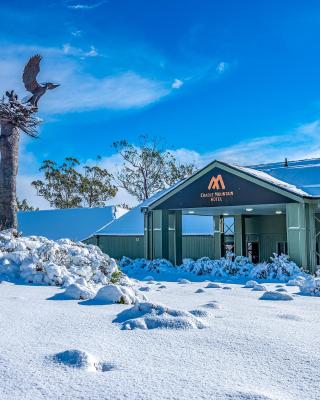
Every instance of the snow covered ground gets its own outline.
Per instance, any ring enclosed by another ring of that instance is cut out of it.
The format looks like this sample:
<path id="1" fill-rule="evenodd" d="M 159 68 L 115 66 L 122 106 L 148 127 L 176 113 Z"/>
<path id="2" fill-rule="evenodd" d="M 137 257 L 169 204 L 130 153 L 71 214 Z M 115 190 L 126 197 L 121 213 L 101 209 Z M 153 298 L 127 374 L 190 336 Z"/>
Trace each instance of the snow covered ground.
<path id="1" fill-rule="evenodd" d="M 170 281 L 136 281 L 136 288 L 150 288 L 142 291 L 151 302 L 165 304 L 169 309 L 169 313 L 153 309 L 148 318 L 166 321 L 172 329 L 124 329 L 128 319 L 144 318 L 144 312 L 131 305 L 115 304 L 100 304 L 92 300 L 67 300 L 61 295 L 64 289 L 53 286 L 16 285 L 5 282 L 0 283 L 0 399 L 20 400 L 53 399 L 129 399 L 176 399 L 295 400 L 319 398 L 318 383 L 320 379 L 320 356 L 318 351 L 320 334 L 320 297 L 298 296 L 298 287 L 267 283 L 262 283 L 269 290 L 292 294 L 293 301 L 259 300 L 265 292 L 244 287 L 240 284 L 221 283 L 219 288 L 207 288 L 209 281 L 199 281 L 202 277 L 196 277 L 197 282 L 185 283 Z M 179 326 L 174 324 L 175 318 L 195 322 L 187 311 L 196 310 L 192 315 L 205 326 Z M 184 274 L 184 278 L 194 281 L 196 276 Z M 185 310 L 180 317 L 176 309 Z"/>

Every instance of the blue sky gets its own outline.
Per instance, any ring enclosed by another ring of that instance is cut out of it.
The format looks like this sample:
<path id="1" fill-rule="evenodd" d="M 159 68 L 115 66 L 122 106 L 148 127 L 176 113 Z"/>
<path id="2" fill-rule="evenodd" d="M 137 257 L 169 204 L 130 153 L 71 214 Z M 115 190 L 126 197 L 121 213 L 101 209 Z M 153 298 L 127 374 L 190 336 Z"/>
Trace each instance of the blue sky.
<path id="1" fill-rule="evenodd" d="M 0 90 L 15 88 L 21 96 L 25 96 L 20 77 L 23 66 L 28 57 L 39 52 L 44 56 L 40 81 L 53 80 L 61 83 L 61 87 L 42 98 L 39 115 L 44 119 L 40 140 L 23 139 L 21 148 L 20 189 L 23 195 L 28 192 L 30 180 L 35 177 L 42 159 L 49 158 L 59 161 L 66 156 L 75 156 L 86 162 L 101 154 L 105 166 L 113 168 L 117 159 L 111 147 L 113 141 L 125 138 L 134 142 L 140 134 L 164 137 L 167 147 L 175 150 L 178 157 L 202 164 L 214 158 L 245 164 L 291 158 L 320 156 L 320 76 L 320 3 L 316 1 L 279 1 L 151 0 L 111 0 L 37 1 L 35 7 L 30 7 L 30 1 L 0 1 L 2 19 L 1 28 Z"/>

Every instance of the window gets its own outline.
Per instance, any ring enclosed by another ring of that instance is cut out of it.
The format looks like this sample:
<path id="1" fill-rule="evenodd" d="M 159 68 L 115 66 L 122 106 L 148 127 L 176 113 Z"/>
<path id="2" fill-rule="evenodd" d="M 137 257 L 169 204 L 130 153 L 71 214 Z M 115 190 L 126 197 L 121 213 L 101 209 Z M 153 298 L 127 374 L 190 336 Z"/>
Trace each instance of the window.
<path id="1" fill-rule="evenodd" d="M 228 235 L 233 236 L 234 234 L 234 223 L 235 225 L 234 217 L 224 217 L 223 220 L 223 224 L 224 230 L 223 228 L 224 234 L 228 236 Z"/>
<path id="2" fill-rule="evenodd" d="M 222 246 L 221 252 L 223 256 L 229 259 L 234 260 L 235 255 L 234 252 L 234 217 L 223 217 L 222 221 L 223 223 L 223 232 L 221 244 Z"/>
<path id="3" fill-rule="evenodd" d="M 284 254 L 288 254 L 288 249 L 287 242 L 278 242 L 277 245 L 277 254 L 279 255 Z"/>

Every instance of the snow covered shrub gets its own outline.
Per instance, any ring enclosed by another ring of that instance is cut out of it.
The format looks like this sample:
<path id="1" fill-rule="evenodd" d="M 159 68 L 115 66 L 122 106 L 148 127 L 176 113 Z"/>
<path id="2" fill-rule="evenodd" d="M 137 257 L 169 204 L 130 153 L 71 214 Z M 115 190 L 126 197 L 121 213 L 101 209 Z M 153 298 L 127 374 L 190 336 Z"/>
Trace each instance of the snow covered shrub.
<path id="1" fill-rule="evenodd" d="M 119 263 L 120 268 L 127 273 L 129 271 L 142 272 L 142 270 L 150 272 L 155 272 L 159 273 L 162 271 L 168 271 L 169 268 L 173 268 L 172 263 L 165 259 L 147 260 L 143 258 L 131 259 L 127 257 L 122 257 Z"/>
<path id="2" fill-rule="evenodd" d="M 180 267 L 180 270 L 198 275 L 211 275 L 217 277 L 238 276 L 236 275 L 247 276 L 252 266 L 247 257 L 237 256 L 234 261 L 228 258 L 222 258 L 217 260 L 213 260 L 207 257 L 204 257 L 194 261 L 190 259 L 186 259 Z"/>
<path id="3" fill-rule="evenodd" d="M 115 271 L 111 274 L 111 277 L 110 282 L 114 284 L 115 284 L 119 283 L 121 278 L 123 275 L 123 273 L 119 270 Z"/>
<path id="4" fill-rule="evenodd" d="M 290 260 L 288 255 L 283 255 L 285 254 L 277 255 L 275 252 L 272 258 L 271 256 L 271 263 L 262 263 L 255 266 L 252 272 L 251 276 L 258 279 L 269 279 L 283 281 L 288 281 L 292 277 L 298 276 L 304 273 L 301 268 L 297 266 L 297 264 Z"/>
<path id="5" fill-rule="evenodd" d="M 241 256 L 235 257 L 234 261 L 229 258 L 222 258 L 214 260 L 207 257 L 203 257 L 195 261 L 191 259 L 184 259 L 182 265 L 176 268 L 168 261 L 163 259 L 150 260 L 142 259 L 132 260 L 126 257 L 121 260 L 120 265 L 125 272 L 132 271 L 139 273 L 143 271 L 167 272 L 190 273 L 200 276 L 205 275 L 209 275 L 217 279 L 234 277 L 235 279 L 249 278 L 253 280 L 275 280 L 283 282 L 287 282 L 291 279 L 297 279 L 307 275 L 286 255 L 280 255 L 274 254 L 269 263 L 265 262 L 256 265 L 251 263 L 247 257 Z"/>
<path id="6" fill-rule="evenodd" d="M 300 294 L 308 296 L 320 296 L 320 278 L 316 278 L 310 277 L 304 281 L 299 287 L 300 290 Z"/>
<path id="7" fill-rule="evenodd" d="M 185 259 L 184 258 L 183 263 L 180 267 L 183 271 L 192 273 L 196 275 L 203 275 L 210 274 L 213 269 L 214 269 L 216 264 L 219 260 L 211 260 L 211 259 L 207 257 L 203 257 L 195 261 L 191 259 Z"/>
<path id="8" fill-rule="evenodd" d="M 82 285 L 93 284 L 107 284 L 114 273 L 119 272 L 116 262 L 97 247 L 93 245 L 86 245 L 80 242 L 73 242 L 68 239 L 62 239 L 55 241 L 42 237 L 33 236 L 27 237 L 20 237 L 12 230 L 0 231 L 0 276 L 3 276 L 10 280 L 19 279 L 29 283 L 44 284 L 63 286 L 67 286 L 74 283 L 78 283 Z"/>

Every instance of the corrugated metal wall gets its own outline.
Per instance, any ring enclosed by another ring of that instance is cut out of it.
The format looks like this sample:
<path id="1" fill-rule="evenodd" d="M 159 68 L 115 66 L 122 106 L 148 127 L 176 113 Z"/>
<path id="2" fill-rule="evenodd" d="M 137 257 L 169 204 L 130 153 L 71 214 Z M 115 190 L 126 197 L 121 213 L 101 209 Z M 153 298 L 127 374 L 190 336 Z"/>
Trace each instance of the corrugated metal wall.
<path id="1" fill-rule="evenodd" d="M 126 256 L 132 258 L 140 258 L 144 257 L 144 236 L 100 236 L 98 237 L 93 237 L 86 240 L 85 243 L 97 245 L 101 248 L 103 252 L 114 258 L 119 259 L 123 256 Z M 212 235 L 205 235 L 197 236 L 189 235 L 187 236 L 183 236 L 182 245 L 183 258 L 192 258 L 196 259 L 205 256 L 212 258 L 214 257 L 214 250 L 213 248 L 214 244 Z"/>
<path id="2" fill-rule="evenodd" d="M 182 258 L 190 258 L 197 259 L 205 256 L 210 258 L 214 258 L 214 242 L 213 235 L 184 235 L 182 239 Z"/>
<path id="3" fill-rule="evenodd" d="M 259 245 L 260 261 L 268 261 L 271 255 L 277 251 L 277 243 L 287 241 L 285 214 L 277 216 L 255 216 L 246 219 L 246 241 L 258 241 Z M 87 239 L 85 242 L 89 245 L 91 243 L 97 245 L 107 254 L 114 258 L 119 259 L 123 256 L 134 258 L 140 258 L 144 257 L 144 236 L 100 236 Z M 206 256 L 210 258 L 214 258 L 214 239 L 212 235 L 183 235 L 182 242 L 182 257 L 196 259 Z M 169 230 L 169 240 L 172 240 L 173 231 Z"/>
<path id="4" fill-rule="evenodd" d="M 143 236 L 99 236 L 97 244 L 101 249 L 105 253 L 116 259 L 119 259 L 125 256 L 132 258 L 140 258 L 144 256 L 144 240 Z"/>

